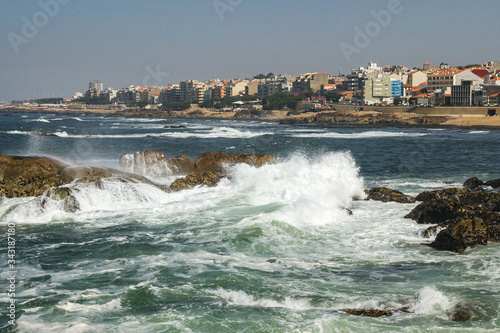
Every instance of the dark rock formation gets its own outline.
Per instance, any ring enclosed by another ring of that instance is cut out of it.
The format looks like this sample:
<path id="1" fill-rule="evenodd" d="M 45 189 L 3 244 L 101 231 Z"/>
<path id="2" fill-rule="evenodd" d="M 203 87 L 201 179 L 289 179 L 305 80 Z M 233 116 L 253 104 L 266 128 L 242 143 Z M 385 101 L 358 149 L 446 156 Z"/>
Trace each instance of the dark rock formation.
<path id="1" fill-rule="evenodd" d="M 196 172 L 225 172 L 224 167 L 234 165 L 240 163 L 245 163 L 256 167 L 260 167 L 265 164 L 276 162 L 274 156 L 267 154 L 252 154 L 248 153 L 240 154 L 215 153 L 207 152 L 194 161 L 194 167 Z"/>
<path id="2" fill-rule="evenodd" d="M 399 191 L 383 187 L 376 187 L 369 190 L 364 190 L 367 195 L 367 200 L 371 199 L 373 200 L 385 202 L 411 203 L 414 203 L 416 200 L 412 196 L 406 195 Z"/>
<path id="3" fill-rule="evenodd" d="M 216 186 L 221 179 L 225 176 L 219 172 L 194 172 L 187 176 L 182 178 L 177 179 L 171 184 L 170 189 L 173 191 L 178 191 L 192 188 L 196 186 L 202 186 L 202 185 L 210 187 Z"/>
<path id="4" fill-rule="evenodd" d="M 472 219 L 464 219 L 442 231 L 438 234 L 435 240 L 431 245 L 433 247 L 440 250 L 447 250 L 462 253 L 468 246 L 483 245 L 487 245 L 487 227 L 482 219 L 476 217 Z"/>
<path id="5" fill-rule="evenodd" d="M 452 188 L 436 191 L 420 193 L 416 198 L 423 202 L 416 207 L 405 217 L 414 219 L 419 223 L 432 223 L 447 228 L 440 231 L 431 246 L 441 250 L 448 250 L 461 253 L 469 246 L 484 245 L 489 241 L 500 242 L 500 193 L 489 192 L 482 188 L 482 181 L 476 178 L 472 178 L 466 181 L 465 185 L 474 190 Z"/>
<path id="6" fill-rule="evenodd" d="M 15 197 L 20 197 L 39 196 L 49 189 L 64 184 L 58 173 L 67 166 L 63 163 L 54 159 L 43 157 L 22 157 L 16 156 L 0 155 L 0 196 Z"/>
<path id="7" fill-rule="evenodd" d="M 416 200 L 419 201 L 428 201 L 436 199 L 452 199 L 459 200 L 461 196 L 470 192 L 469 190 L 460 188 L 448 188 L 446 189 L 434 191 L 425 191 L 416 196 Z"/>
<path id="8" fill-rule="evenodd" d="M 463 311 L 459 310 L 461 311 L 456 311 L 450 318 L 452 321 L 463 322 L 470 320 L 471 318 L 470 314 L 467 312 Z"/>
<path id="9" fill-rule="evenodd" d="M 484 185 L 484 182 L 476 177 L 473 177 L 466 180 L 463 185 L 464 187 L 465 188 L 469 190 L 476 190 L 480 188 L 480 186 Z"/>
<path id="10" fill-rule="evenodd" d="M 375 317 L 391 316 L 394 314 L 390 311 L 386 310 L 375 310 L 355 309 L 343 309 L 340 311 L 344 312 L 348 314 L 360 316 Z"/>
<path id="11" fill-rule="evenodd" d="M 484 185 L 486 185 L 492 187 L 494 189 L 496 189 L 500 188 L 500 179 L 494 179 L 496 180 L 491 180 L 484 183 Z"/>
<path id="12" fill-rule="evenodd" d="M 410 213 L 405 216 L 405 218 L 410 218 L 421 224 L 445 224 L 447 220 L 454 219 L 463 215 L 464 211 L 469 208 L 462 203 L 451 199 L 435 199 L 423 202 L 413 209 Z"/>
<path id="13" fill-rule="evenodd" d="M 60 161 L 46 157 L 24 157 L 0 155 L 0 196 L 13 197 L 22 197 L 39 196 L 49 190 L 48 196 L 56 199 L 65 200 L 69 193 L 70 189 L 68 187 L 60 188 L 61 185 L 66 185 L 74 183 L 85 183 L 98 182 L 108 178 L 113 178 L 120 181 L 141 182 L 155 185 L 146 178 L 138 175 L 132 174 L 109 168 L 90 167 L 82 166 L 70 166 Z"/>

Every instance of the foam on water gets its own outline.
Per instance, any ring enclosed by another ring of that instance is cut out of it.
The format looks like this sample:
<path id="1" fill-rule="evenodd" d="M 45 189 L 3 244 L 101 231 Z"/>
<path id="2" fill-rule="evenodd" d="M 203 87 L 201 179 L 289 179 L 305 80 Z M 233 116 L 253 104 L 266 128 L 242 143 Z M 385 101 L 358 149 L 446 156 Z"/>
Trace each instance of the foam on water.
<path id="1" fill-rule="evenodd" d="M 426 136 L 430 134 L 424 133 L 411 133 L 399 132 L 377 131 L 365 131 L 367 132 L 353 133 L 339 133 L 335 132 L 315 133 L 311 133 L 293 134 L 294 137 L 307 138 L 321 138 L 358 139 L 374 138 L 397 137 L 417 137 Z"/>
<path id="2" fill-rule="evenodd" d="M 227 290 L 219 287 L 219 289 L 208 292 L 223 299 L 227 302 L 232 305 L 247 307 L 279 308 L 285 308 L 290 310 L 303 311 L 313 309 L 309 301 L 302 299 L 294 299 L 288 296 L 281 300 L 277 300 L 266 298 L 258 298 L 252 295 L 250 295 L 242 291 Z"/>
<path id="3" fill-rule="evenodd" d="M 418 293 L 415 302 L 410 306 L 410 310 L 416 314 L 431 315 L 441 316 L 447 318 L 449 313 L 455 308 L 458 303 L 458 301 L 438 290 L 432 286 L 427 286 L 420 289 Z"/>

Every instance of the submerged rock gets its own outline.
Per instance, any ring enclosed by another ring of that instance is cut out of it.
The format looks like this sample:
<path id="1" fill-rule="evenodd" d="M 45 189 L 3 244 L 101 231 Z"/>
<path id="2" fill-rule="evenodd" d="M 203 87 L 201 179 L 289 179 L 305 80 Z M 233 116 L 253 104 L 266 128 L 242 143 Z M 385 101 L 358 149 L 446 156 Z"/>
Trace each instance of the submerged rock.
<path id="1" fill-rule="evenodd" d="M 367 195 L 367 200 L 371 199 L 373 200 L 385 202 L 411 203 L 414 203 L 416 200 L 412 196 L 406 195 L 399 191 L 390 189 L 385 187 L 375 187 L 368 190 L 364 190 Z"/>
<path id="2" fill-rule="evenodd" d="M 391 316 L 394 314 L 390 311 L 386 310 L 376 310 L 356 309 L 343 309 L 340 311 L 344 312 L 348 314 L 360 316 L 375 317 Z"/>
<path id="3" fill-rule="evenodd" d="M 487 245 L 487 227 L 482 219 L 476 217 L 472 219 L 465 219 L 458 222 L 439 232 L 434 242 L 430 244 L 433 247 L 440 250 L 447 250 L 462 253 L 468 246 L 483 245 Z"/>
<path id="4" fill-rule="evenodd" d="M 471 315 L 468 312 L 464 311 L 456 311 L 456 312 L 452 314 L 451 318 L 450 318 L 452 321 L 463 322 L 467 321 L 471 319 Z"/>

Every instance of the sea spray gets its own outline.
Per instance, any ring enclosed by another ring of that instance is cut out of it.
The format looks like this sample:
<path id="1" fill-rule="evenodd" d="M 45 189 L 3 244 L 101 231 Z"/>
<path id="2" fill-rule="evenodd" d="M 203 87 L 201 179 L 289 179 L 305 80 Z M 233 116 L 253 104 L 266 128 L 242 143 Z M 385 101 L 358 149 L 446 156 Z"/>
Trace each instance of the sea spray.
<path id="1" fill-rule="evenodd" d="M 273 204 L 281 205 L 282 209 L 272 214 L 271 218 L 296 226 L 307 225 L 323 225 L 331 223 L 337 219 L 346 215 L 345 209 L 351 205 L 354 196 L 363 196 L 363 180 L 359 174 L 359 170 L 352 156 L 348 153 L 337 152 L 335 153 L 327 153 L 313 157 L 308 157 L 301 154 L 296 154 L 275 164 L 266 165 L 260 168 L 254 168 L 244 164 L 235 166 L 232 172 L 234 191 L 244 197 L 244 201 L 249 205 L 258 206 Z"/>

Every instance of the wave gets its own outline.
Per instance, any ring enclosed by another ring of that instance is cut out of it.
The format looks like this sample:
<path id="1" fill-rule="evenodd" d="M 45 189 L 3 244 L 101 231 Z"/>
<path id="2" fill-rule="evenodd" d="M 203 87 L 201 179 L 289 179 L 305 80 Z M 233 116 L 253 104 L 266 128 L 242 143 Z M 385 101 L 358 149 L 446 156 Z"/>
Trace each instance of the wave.
<path id="1" fill-rule="evenodd" d="M 491 131 L 478 130 L 474 130 L 467 133 L 468 134 L 489 134 L 490 132 Z"/>
<path id="2" fill-rule="evenodd" d="M 39 134 L 47 136 L 54 136 L 68 138 L 76 138 L 95 139 L 112 138 L 116 139 L 127 138 L 144 138 L 149 137 L 172 138 L 250 138 L 267 135 L 273 135 L 273 132 L 263 132 L 241 131 L 236 129 L 224 127 L 211 128 L 213 129 L 195 131 L 193 132 L 182 131 L 158 132 L 139 133 L 129 134 L 70 134 L 66 132 L 62 132 L 58 131 L 49 133 L 38 133 L 27 131 L 18 131 L 18 130 L 2 132 L 7 134 L 24 135 L 34 135 Z"/>
<path id="3" fill-rule="evenodd" d="M 346 153 L 331 153 L 315 157 L 307 157 L 298 154 L 274 164 L 267 165 L 257 168 L 244 164 L 234 166 L 230 169 L 231 179 L 222 180 L 216 188 L 199 187 L 181 192 L 168 193 L 151 184 L 136 182 L 128 182 L 112 179 L 105 179 L 98 183 L 71 184 L 67 186 L 78 207 L 75 213 L 66 212 L 67 201 L 54 199 L 47 194 L 37 198 L 9 199 L 0 205 L 0 220 L 18 222 L 45 222 L 69 219 L 84 221 L 104 216 L 120 215 L 127 211 L 135 215 L 150 212 L 153 207 L 160 216 L 175 214 L 197 214 L 201 210 L 217 211 L 221 214 L 231 214 L 235 207 L 243 207 L 242 220 L 251 212 L 263 212 L 261 221 L 279 221 L 296 226 L 325 225 L 346 217 L 345 207 L 350 207 L 353 196 L 363 196 L 363 180 L 359 175 L 359 170 L 350 154 Z M 235 205 L 220 204 L 227 201 Z M 190 203 L 180 205 L 177 202 Z"/>
<path id="4" fill-rule="evenodd" d="M 373 138 L 396 137 L 415 137 L 426 136 L 430 134 L 424 133 L 413 133 L 397 132 L 375 131 L 365 131 L 367 132 L 353 133 L 343 133 L 333 132 L 315 133 L 311 133 L 293 134 L 292 137 L 307 138 L 323 138 L 356 139 Z"/>
<path id="5" fill-rule="evenodd" d="M 294 299 L 288 296 L 281 300 L 276 300 L 268 298 L 260 298 L 250 295 L 243 291 L 225 290 L 227 289 L 220 288 L 207 292 L 222 299 L 232 305 L 247 307 L 276 308 L 282 308 L 299 311 L 306 311 L 314 308 L 309 302 L 308 300 L 302 299 Z"/>
<path id="6" fill-rule="evenodd" d="M 231 184 L 234 188 L 232 194 L 235 200 L 239 200 L 249 206 L 262 206 L 269 205 L 283 208 L 269 214 L 268 219 L 280 221 L 299 227 L 306 225 L 326 225 L 346 217 L 345 207 L 349 207 L 352 203 L 352 198 L 356 196 L 362 197 L 364 188 L 363 179 L 359 174 L 359 169 L 350 153 L 335 153 L 329 153 L 314 157 L 309 157 L 297 154 L 276 164 L 265 165 L 260 168 L 255 168 L 245 164 L 237 165 L 233 168 Z"/>
<path id="7" fill-rule="evenodd" d="M 30 122 L 37 122 L 50 123 L 50 121 L 44 118 L 40 118 L 36 119 L 30 120 Z"/>

